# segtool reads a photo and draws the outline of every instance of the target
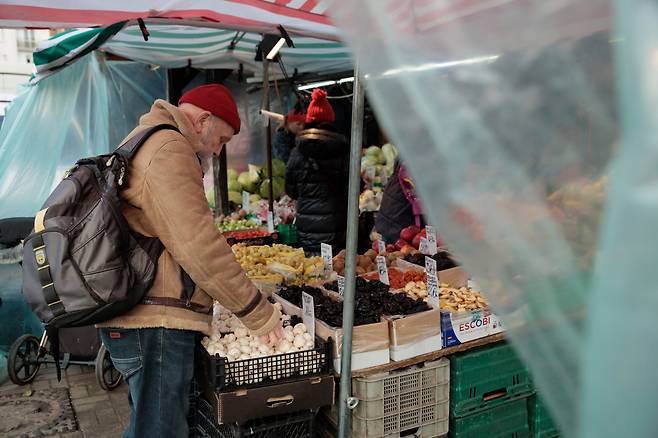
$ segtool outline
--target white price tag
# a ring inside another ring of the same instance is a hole
[[[323,260],[324,268],[324,272],[325,278],[328,278],[333,270],[332,257],[332,249],[331,245],[325,243],[321,243],[321,255]]]
[[[429,246],[429,254],[432,255],[436,254],[438,249],[437,246],[437,241],[436,232],[433,226],[429,226],[424,227],[426,228],[426,233]]]
[[[247,213],[251,212],[250,211],[250,195],[247,191],[242,191],[242,209]]]
[[[268,211],[267,216],[267,226],[269,234],[274,232],[274,224],[273,213],[270,211]]]
[[[377,240],[378,254],[384,254],[386,251],[386,245],[384,241],[380,239],[381,240]]]
[[[306,327],[312,338],[315,339],[315,324],[314,305],[314,301],[313,297],[305,292],[302,292],[302,297],[303,307],[302,318],[303,322]]]
[[[429,255],[430,253],[429,243],[427,239],[425,237],[421,237],[419,247],[419,252],[425,255]]]
[[[343,276],[338,275],[337,278],[338,291],[341,296],[344,295],[345,285],[345,277]]]
[[[387,285],[390,285],[388,274],[388,270],[386,264],[386,260],[384,256],[377,256],[376,259],[379,276],[379,281]]]
[[[427,282],[428,298],[429,303],[434,309],[439,309],[438,283],[437,272],[437,268],[436,261],[430,257],[425,256],[425,261]]]

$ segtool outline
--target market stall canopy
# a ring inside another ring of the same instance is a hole
[[[201,68],[236,68],[241,64],[246,71],[262,72],[262,63],[254,61],[256,47],[262,38],[260,34],[192,25],[179,25],[177,20],[166,20],[155,25],[146,20],[148,35],[147,42],[138,25],[124,21],[104,27],[73,30],[58,35],[41,43],[34,54],[34,62],[37,69],[37,80],[97,49],[132,60],[172,68],[189,66]],[[349,50],[339,42],[308,37],[294,36],[295,47],[281,49],[280,53],[287,70],[305,73],[346,71],[353,68]]]
[[[154,0],[140,0],[117,2],[109,2],[101,0],[1,0],[0,5],[0,27],[15,27],[72,28],[105,26],[122,21],[140,18],[159,18],[202,21],[210,23],[221,24],[222,27],[254,32],[274,32],[277,25],[283,25],[291,34],[311,36],[326,39],[337,39],[338,32],[330,20],[325,14],[328,8],[329,1],[307,0],[200,0],[191,1],[176,0],[168,1],[163,7],[163,2]]]

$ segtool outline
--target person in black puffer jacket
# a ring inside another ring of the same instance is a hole
[[[315,89],[306,116],[306,129],[298,135],[295,147],[291,153],[287,168],[285,182],[286,192],[291,198],[296,200],[297,216],[296,223],[300,244],[307,254],[316,254],[320,252],[320,243],[330,243],[335,253],[345,248],[348,189],[349,150],[346,138],[342,135],[335,132],[332,124],[335,116],[323,90]]]

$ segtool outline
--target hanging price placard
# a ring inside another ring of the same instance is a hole
[[[331,245],[325,243],[321,243],[321,255],[323,260],[324,268],[324,274],[325,278],[328,278],[333,270],[332,257],[332,249]]]
[[[250,211],[250,195],[247,191],[242,191],[242,209],[247,213],[251,212]]]
[[[302,292],[302,306],[303,304],[302,318],[303,322],[312,338],[315,339],[315,324],[314,305],[314,301],[313,297],[305,292]]]
[[[274,232],[274,224],[273,213],[270,211],[268,211],[267,216],[267,226],[269,234]]]
[[[436,254],[438,249],[437,246],[437,241],[436,232],[433,226],[429,226],[424,227],[426,228],[426,233],[429,246],[429,254],[432,255]]]
[[[377,256],[376,259],[379,276],[379,281],[387,285],[390,285],[387,266],[386,265],[386,260],[384,256]]]
[[[344,295],[345,285],[345,277],[343,276],[338,275],[337,278],[338,291],[341,296]]]
[[[386,245],[384,241],[380,239],[378,241],[377,239],[378,254],[384,254],[386,251]]]
[[[437,268],[436,261],[430,257],[425,256],[425,260],[427,283],[428,297],[428,301],[431,306],[436,309],[439,309],[438,284],[437,272]]]

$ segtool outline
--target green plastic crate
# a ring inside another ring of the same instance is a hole
[[[298,235],[296,225],[292,224],[278,224],[277,227],[278,237],[279,243],[289,245],[297,243],[298,239]]]
[[[526,398],[512,401],[463,417],[456,418],[451,416],[449,432],[449,437],[458,438],[529,438],[527,402]]]
[[[490,346],[452,355],[450,360],[451,368],[450,413],[456,417],[464,416],[533,394],[533,386],[527,369],[509,344],[502,343]]]
[[[531,436],[534,438],[556,438],[560,436],[560,434],[555,424],[543,402],[537,395],[535,395],[528,398],[528,410],[530,430]]]

